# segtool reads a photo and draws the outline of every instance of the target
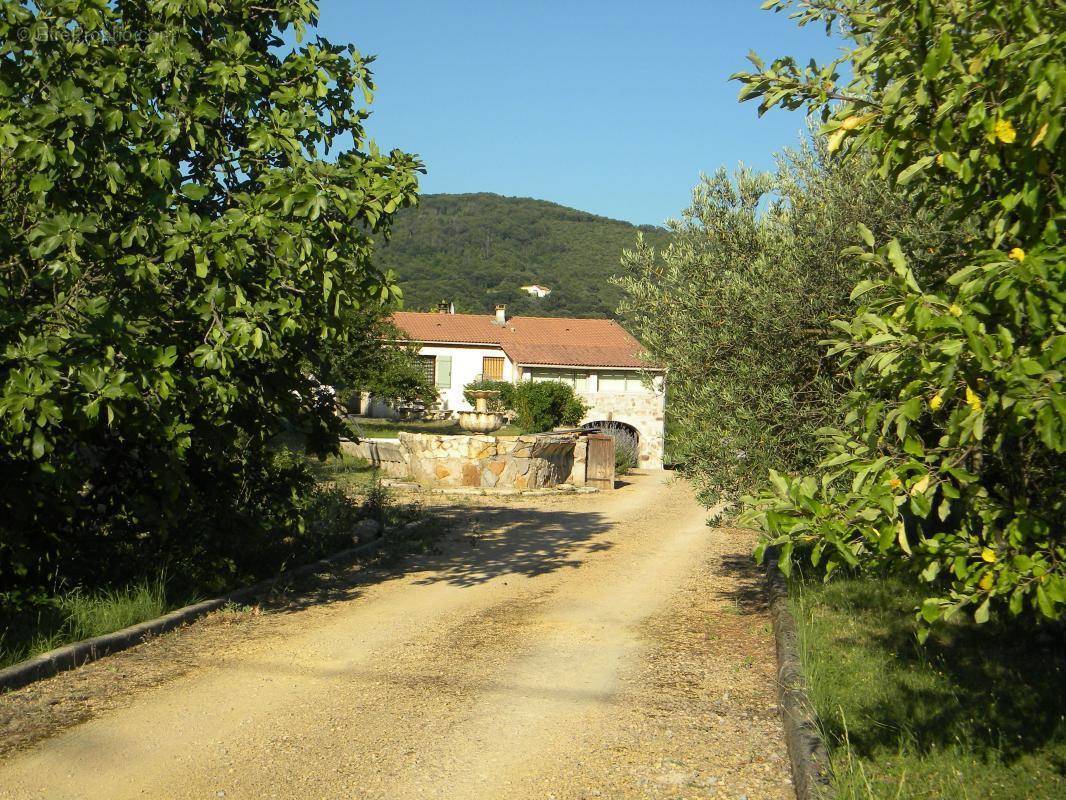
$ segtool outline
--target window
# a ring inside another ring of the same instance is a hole
[[[483,365],[482,376],[484,380],[502,380],[504,369],[504,358],[500,357],[483,357]]]
[[[603,372],[599,374],[599,391],[613,393],[632,393],[645,391],[640,373],[635,371],[618,371],[616,372]]]
[[[449,356],[440,356],[436,358],[436,387],[442,389],[450,389],[452,385],[452,358]]]
[[[418,356],[419,364],[427,381],[432,385],[435,385],[436,375],[436,356]]]
[[[436,388],[446,389],[451,388],[451,378],[452,358],[448,356],[419,356],[418,360],[426,378]]]
[[[587,390],[587,385],[588,373],[566,370],[559,370],[550,369],[546,370],[532,370],[530,378],[534,381],[558,381],[569,384],[574,388],[576,392],[583,392]]]

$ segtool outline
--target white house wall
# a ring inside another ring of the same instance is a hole
[[[513,364],[501,348],[460,347],[441,345],[426,345],[419,349],[419,356],[451,357],[452,363],[450,388],[438,387],[438,393],[444,409],[450,411],[472,410],[472,406],[463,399],[463,387],[481,377],[483,370],[483,357],[504,358],[503,381],[513,381],[515,373]]]

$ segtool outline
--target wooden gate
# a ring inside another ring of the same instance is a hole
[[[615,442],[611,436],[603,434],[591,434],[586,437],[588,444],[586,468],[586,484],[601,489],[613,490],[615,482]]]

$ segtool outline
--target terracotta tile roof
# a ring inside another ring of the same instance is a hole
[[[483,344],[501,347],[514,363],[524,365],[543,365],[657,369],[641,356],[644,348],[614,320],[594,319],[530,317],[513,317],[501,326],[492,315],[474,315],[421,312],[395,312],[392,322],[413,341],[465,344]]]

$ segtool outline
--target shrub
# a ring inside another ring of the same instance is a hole
[[[33,603],[0,605],[0,667],[59,645],[99,635],[161,615],[171,607],[273,576],[285,569],[351,548],[353,531],[364,517],[382,520],[390,501],[385,487],[375,485],[361,504],[339,488],[310,481],[312,463],[305,455],[282,449],[272,458],[270,468],[284,479],[272,481],[280,496],[258,499],[259,506],[248,507],[248,498],[235,497],[226,529],[210,529],[215,541],[205,546],[201,538],[190,535],[161,554],[150,548],[97,551],[101,563],[107,564],[106,581],[113,588],[83,589],[97,581],[79,571],[80,562],[64,563],[60,571],[69,590],[61,586],[58,593],[35,595]],[[128,577],[155,569],[157,577],[152,579]],[[160,576],[160,559],[165,565]]]
[[[557,427],[577,425],[587,412],[588,408],[575,393],[573,387],[566,383],[555,381],[524,381],[514,386],[513,395],[513,408],[517,415],[517,426],[530,433],[545,432]]]
[[[639,438],[627,424],[608,422],[597,426],[596,430],[600,433],[608,435],[614,440],[615,454],[615,468],[617,474],[622,475],[639,465]]]
[[[464,399],[473,406],[475,401],[470,392],[475,391],[498,391],[500,396],[488,400],[489,411],[499,412],[513,410],[515,385],[507,381],[497,380],[476,380],[464,386]]]
[[[615,441],[615,465],[617,474],[625,474],[639,465],[639,443],[637,438],[628,431],[616,428],[607,431]]]
[[[367,517],[373,519],[382,524],[386,521],[387,514],[392,504],[392,497],[387,487],[381,483],[380,479],[376,479],[367,490],[363,502],[362,508]]]
[[[363,515],[358,503],[340,489],[318,483],[310,460],[305,454],[287,449],[269,453],[254,476],[254,489],[220,494],[212,506],[203,509],[202,518],[209,523],[210,539],[201,534],[172,541],[162,554],[149,548],[119,551],[114,560],[117,569],[123,569],[134,576],[162,558],[168,563],[171,584],[179,594],[216,592],[275,574],[278,570],[340,550],[351,545],[351,531]],[[61,572],[87,583],[88,578],[76,570],[76,562]],[[186,518],[190,528],[196,523]]]

